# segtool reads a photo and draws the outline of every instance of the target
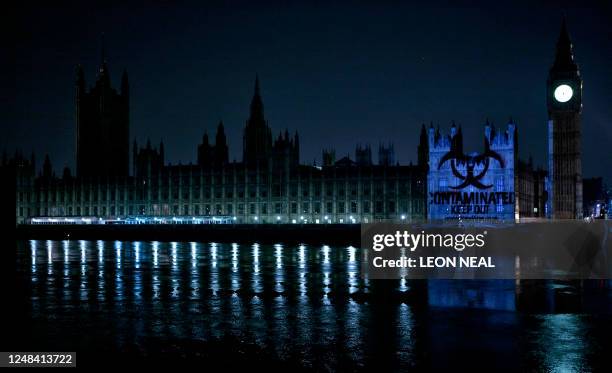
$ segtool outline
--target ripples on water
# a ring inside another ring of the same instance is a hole
[[[21,271],[31,284],[31,318],[45,326],[46,339],[78,344],[84,332],[92,334],[87,338],[112,338],[119,349],[125,345],[138,344],[141,338],[208,340],[231,336],[257,344],[281,360],[291,359],[316,369],[369,368],[373,366],[442,368],[471,359],[485,361],[504,368],[534,368],[547,371],[583,371],[603,362],[599,351],[609,345],[607,341],[611,320],[607,311],[597,317],[584,312],[558,314],[553,312],[519,313],[521,302],[531,304],[523,286],[512,281],[396,281],[370,282],[360,276],[360,250],[354,247],[334,248],[323,246],[244,245],[219,243],[68,241],[29,241],[20,244],[18,259]],[[535,295],[544,298],[544,309],[554,310],[558,292],[549,285]],[[583,302],[584,294],[572,295],[571,288],[567,299]],[[608,296],[600,291],[596,297],[595,308],[604,297],[609,308]]]

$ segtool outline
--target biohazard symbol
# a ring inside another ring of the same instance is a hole
[[[491,158],[497,161],[503,169],[504,167],[504,161],[498,153],[490,149],[488,142],[485,142],[485,149],[484,153],[476,155],[466,155],[462,152],[453,148],[440,159],[438,170],[449,160],[453,174],[463,182],[458,185],[450,188],[455,189],[461,189],[467,186],[472,185],[479,189],[488,189],[494,185],[485,185],[480,180],[484,177],[488,170]],[[466,173],[465,175],[461,174],[457,168],[457,166],[461,166],[465,164]],[[474,174],[474,170],[477,165],[483,165],[482,169],[478,174]]]

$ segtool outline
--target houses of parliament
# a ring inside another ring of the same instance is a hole
[[[197,164],[171,165],[166,163],[163,142],[158,145],[133,143],[130,152],[129,129],[129,85],[127,72],[123,73],[119,92],[112,87],[107,62],[103,60],[94,86],[87,91],[82,68],[77,68],[75,90],[75,112],[77,132],[77,173],[73,176],[67,168],[59,178],[55,175],[48,157],[44,160],[41,175],[35,175],[35,158],[27,159],[18,153],[13,161],[19,165],[17,220],[22,223],[33,217],[62,217],[81,216],[99,218],[118,218],[132,216],[229,216],[237,223],[351,223],[393,219],[411,219],[425,216],[425,164],[403,166],[395,164],[392,147],[380,147],[381,162],[373,164],[371,147],[357,148],[355,161],[347,157],[336,160],[334,151],[324,151],[322,167],[300,164],[300,142],[298,133],[289,134],[287,130],[274,137],[265,117],[259,81],[256,77],[249,117],[244,128],[242,162],[229,161],[229,146],[225,135],[223,123],[219,123],[213,142],[206,133],[197,147]],[[129,174],[130,160],[134,174]]]
[[[244,128],[241,161],[231,161],[223,122],[219,123],[213,138],[205,134],[197,148],[197,163],[172,165],[166,162],[163,142],[158,144],[130,142],[130,95],[128,73],[123,72],[119,89],[112,87],[110,71],[104,53],[94,85],[88,88],[82,67],[77,67],[75,81],[76,175],[66,168],[60,176],[54,173],[49,157],[44,158],[41,173],[37,171],[35,158],[18,153],[10,159],[4,155],[1,167],[14,167],[17,175],[17,223],[26,223],[37,217],[84,217],[111,219],[134,217],[185,217],[214,216],[229,217],[236,223],[322,223],[364,223],[382,221],[408,222],[443,219],[513,220],[525,217],[581,218],[580,124],[582,81],[573,57],[572,47],[564,22],[557,45],[555,59],[547,81],[547,94],[549,119],[549,170],[545,171],[518,159],[518,127],[511,120],[505,130],[498,131],[489,123],[485,124],[484,151],[478,155],[463,152],[463,132],[453,124],[448,135],[422,124],[416,164],[402,165],[395,161],[393,145],[378,147],[378,162],[373,163],[371,146],[356,146],[353,160],[348,156],[336,159],[335,150],[322,150],[322,165],[308,165],[300,163],[300,139],[297,132],[291,134],[286,130],[275,136],[266,118],[259,80],[256,76],[249,113]]]

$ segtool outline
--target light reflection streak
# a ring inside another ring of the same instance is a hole
[[[141,241],[137,241],[133,243],[134,251],[134,266],[135,270],[133,273],[134,278],[133,285],[133,292],[132,292],[134,296],[133,300],[135,302],[141,298],[142,288],[142,271],[140,270],[141,264],[141,259],[140,255],[141,247]]]
[[[406,278],[408,274],[408,270],[405,266],[400,268],[400,273],[399,273],[401,277],[400,281],[399,290],[401,292],[406,292],[408,289]],[[400,252],[400,257],[405,257],[406,255],[406,249],[405,247],[401,247]]]
[[[191,267],[194,268],[197,266],[197,245],[194,241],[190,243],[191,247]]]
[[[172,267],[173,271],[176,271],[178,265],[177,258],[177,242],[171,242],[171,259]]]
[[[122,242],[118,241],[115,241],[116,268],[115,275],[115,286],[117,306],[123,302],[124,295],[123,292],[123,283],[122,258],[121,259],[122,251]]]
[[[218,244],[214,242],[210,244],[211,261],[210,263],[211,267],[210,271],[211,279],[211,288],[214,294],[216,295],[220,288],[219,283],[219,273],[217,267]]]
[[[65,299],[69,299],[70,295],[70,272],[69,251],[70,241],[64,239],[63,244],[63,253],[64,257],[63,272],[63,284],[64,282],[63,289],[64,287],[63,294]]]
[[[80,261],[81,265],[80,270],[80,292],[81,300],[88,300],[88,284],[86,272],[87,271],[86,260],[86,247],[89,242],[82,240],[79,241],[80,253]]]
[[[237,291],[240,287],[240,274],[238,269],[239,263],[238,253],[239,251],[239,245],[236,243],[232,243],[232,247],[231,251],[232,257],[231,256],[232,263],[232,267],[231,282],[233,291]],[[231,301],[234,303],[234,300]]]
[[[116,265],[117,269],[121,269],[121,242],[119,241],[115,241],[116,260]]]
[[[351,294],[358,290],[358,265],[356,259],[356,255],[357,249],[350,245],[347,249],[348,253],[347,272],[348,290]]]
[[[284,277],[283,262],[283,246],[279,244],[274,245],[275,249],[275,254],[276,268],[274,273],[275,277],[275,291],[280,293],[284,293],[284,288],[283,284],[285,280]]]
[[[191,277],[191,299],[199,299],[199,287],[200,289],[199,281],[200,283],[199,275],[197,267],[198,250],[198,246],[196,242],[191,242],[191,269],[190,273]]]
[[[158,299],[160,295],[160,281],[158,269],[159,267],[159,241],[152,241],[153,260],[152,281],[153,292],[153,296],[152,294],[153,299]]]
[[[31,245],[31,271],[34,275],[36,272],[36,266],[37,246],[37,241],[30,241]],[[35,281],[36,281],[36,277],[33,277],[32,280]]]
[[[403,303],[398,306],[398,313],[397,318],[398,322],[397,326],[398,346],[398,353],[403,361],[411,361],[414,352],[413,315],[410,307],[407,304]]]
[[[217,253],[218,247],[217,243],[213,243],[215,242],[211,243],[211,249],[212,267],[215,268],[216,268],[217,264]]]
[[[252,283],[253,292],[260,293],[262,290],[260,268],[260,259],[259,261],[260,253],[260,247],[258,243],[252,245],[253,266]]]
[[[327,294],[331,292],[331,287],[330,289],[331,281],[331,269],[329,253],[330,253],[330,246],[324,245],[321,249],[323,253],[323,260],[321,263],[321,271],[323,275],[323,281],[324,289],[323,287],[324,295],[324,304],[330,304]]]
[[[97,241],[98,255],[98,300],[102,303],[105,299],[105,286],[104,263],[104,241],[99,240]]]
[[[153,241],[152,245],[153,249],[153,264],[155,268],[157,268],[159,263],[158,260],[159,242],[157,241]]]
[[[550,372],[573,372],[592,371],[586,356],[590,350],[588,340],[585,336],[587,327],[585,327],[582,315],[570,314],[552,314],[539,316],[541,323],[539,329],[535,331],[534,339],[537,345],[535,349],[536,353],[542,355],[537,358],[542,361],[544,370]]]
[[[138,269],[140,268],[140,247],[141,243],[139,241],[135,241],[133,245],[134,246],[135,264],[135,268]]]
[[[46,241],[47,251],[47,261],[49,265],[53,264],[52,263],[52,241],[48,240]],[[51,273],[51,267],[50,268],[50,272],[48,273]]]
[[[172,285],[171,296],[178,299],[180,290],[180,276],[178,268],[178,242],[171,242],[171,264],[172,262],[171,281]]]
[[[300,294],[303,298],[306,294],[307,290],[307,270],[306,251],[306,247],[300,244],[298,253],[299,257],[299,284]]]

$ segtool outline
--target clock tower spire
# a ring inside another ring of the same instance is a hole
[[[582,178],[581,155],[581,127],[582,93],[583,83],[578,66],[574,60],[572,45],[564,18],[562,22],[560,34],[557,42],[554,62],[549,71],[547,87],[549,170],[550,175],[549,198],[551,211],[553,219],[577,219],[582,218]]]

